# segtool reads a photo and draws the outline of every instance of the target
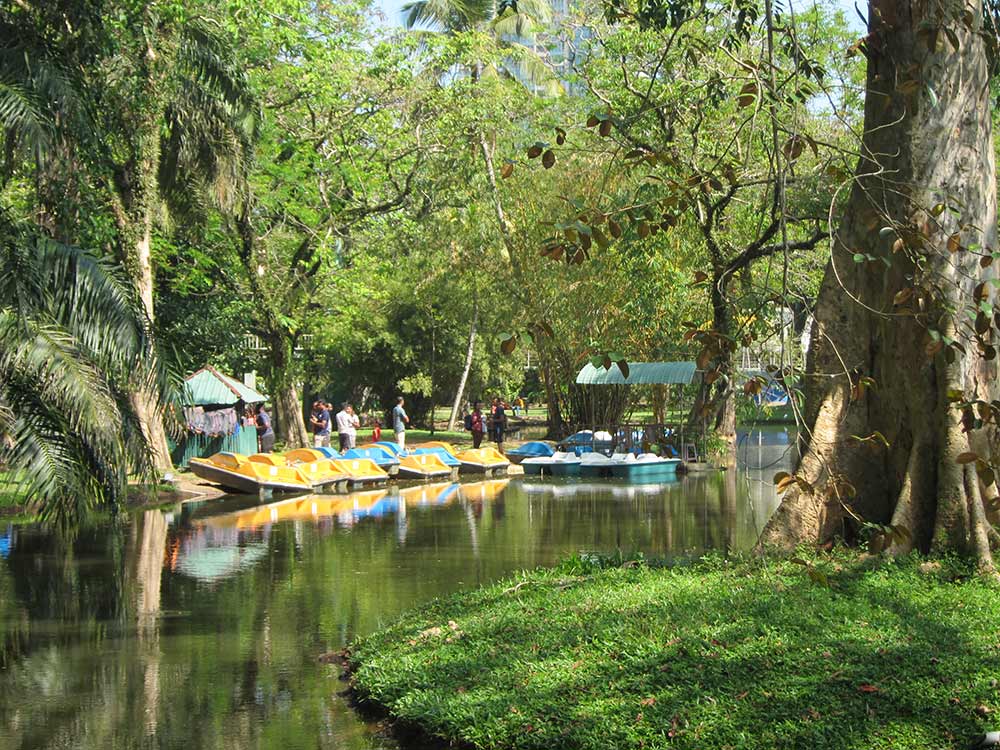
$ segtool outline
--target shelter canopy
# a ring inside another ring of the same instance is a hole
[[[267,401],[267,397],[239,381],[222,373],[210,366],[206,366],[185,379],[183,404],[194,406],[217,405],[232,405],[242,400],[246,403],[259,403]]]
[[[626,379],[616,365],[607,370],[602,367],[596,367],[588,362],[581,370],[576,379],[576,384],[597,385],[679,384],[687,385],[694,382],[698,371],[696,363],[692,361],[676,361],[672,362],[628,362],[629,377]]]

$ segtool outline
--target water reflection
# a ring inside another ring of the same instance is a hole
[[[41,529],[22,527],[0,563],[0,748],[300,748],[374,748],[392,745],[354,715],[339,697],[335,669],[316,660],[317,654],[346,645],[356,634],[369,632],[412,605],[582,551],[640,550],[650,556],[748,548],[776,503],[772,489],[756,475],[727,472],[653,485],[629,485],[598,481],[506,479],[462,484],[442,483],[357,493],[288,499],[262,505],[244,498],[185,504],[168,512],[146,511],[61,541]]]

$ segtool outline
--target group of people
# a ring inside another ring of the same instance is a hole
[[[318,400],[313,403],[310,419],[310,425],[313,432],[315,448],[330,447],[333,427],[336,428],[339,441],[339,451],[343,452],[356,447],[357,431],[362,422],[350,403],[344,402],[340,411],[331,418],[333,407],[329,402]],[[392,413],[395,438],[401,450],[405,450],[405,432],[410,419],[404,409],[404,398],[399,397]],[[372,442],[378,442],[381,438],[381,422],[376,418],[372,423]]]
[[[340,411],[332,417],[333,405],[319,398],[313,403],[310,418],[314,448],[331,447],[332,429],[336,428],[341,452],[356,447],[357,430],[362,424],[350,403],[344,402]],[[501,450],[507,426],[506,405],[499,397],[494,397],[488,413],[484,415],[479,402],[475,402],[471,410],[464,415],[464,428],[471,432],[474,448],[480,448],[485,433],[489,432],[491,439]],[[248,407],[244,419],[244,427],[256,427],[260,452],[271,452],[274,446],[275,436],[270,416],[261,403],[255,412]],[[405,433],[410,420],[404,408],[405,400],[401,395],[392,411],[392,421],[395,438],[400,449],[405,451]],[[381,440],[381,423],[376,418],[372,424],[372,443]],[[524,401],[519,397],[514,404],[513,410],[515,417],[524,407]]]
[[[474,448],[480,448],[484,436],[488,430],[493,442],[497,443],[498,449],[502,449],[507,424],[506,405],[499,397],[494,397],[488,415],[484,414],[481,408],[480,402],[475,402],[471,411],[464,415],[464,428],[471,432]],[[517,417],[516,407],[514,412]]]
[[[315,448],[330,447],[332,431],[335,425],[339,441],[339,450],[342,452],[356,447],[357,430],[360,426],[360,419],[349,402],[344,402],[340,411],[331,418],[333,407],[331,403],[320,400],[313,402],[310,418],[310,425],[313,432]]]

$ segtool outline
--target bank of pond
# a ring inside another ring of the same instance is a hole
[[[995,725],[1000,669],[1000,600],[996,586],[953,561],[883,560],[841,552],[789,562],[711,557],[686,565],[659,567],[618,557],[575,556],[553,569],[530,572],[420,607],[354,644],[348,655],[353,691],[361,705],[383,711],[408,733],[436,739],[439,745],[487,749],[726,748],[963,748],[976,746]]]
[[[508,477],[390,483],[347,493],[280,496],[266,500],[242,494],[182,503],[111,517],[66,536],[38,525],[0,526],[0,748],[58,748],[155,747],[373,750],[397,746],[381,725],[353,711],[336,667],[317,660],[318,655],[337,651],[430,600],[506,578],[518,571],[553,565],[581,551],[638,550],[651,557],[690,558],[711,550],[747,550],[776,502],[768,475],[729,472],[640,485],[605,479],[543,479]]]

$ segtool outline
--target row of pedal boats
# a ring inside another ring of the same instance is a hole
[[[298,449],[282,453],[264,453],[248,456],[227,452],[218,453],[208,458],[194,458],[189,461],[189,470],[197,476],[231,491],[254,494],[262,492],[311,492],[320,490],[354,488],[375,485],[394,477],[411,480],[427,480],[451,477],[461,474],[498,474],[506,471],[510,461],[492,447],[457,451],[447,442],[431,441],[404,452],[393,442],[372,443],[340,453],[333,448]]]
[[[614,453],[609,456],[599,452],[577,453],[573,451],[556,451],[546,444],[540,442],[536,444],[526,444],[523,448],[534,445],[548,447],[547,455],[541,448],[531,448],[535,455],[525,455],[518,460],[526,475],[575,476],[594,478],[611,478],[637,482],[652,482],[671,479],[676,476],[681,460],[676,458],[664,458],[651,453]]]

